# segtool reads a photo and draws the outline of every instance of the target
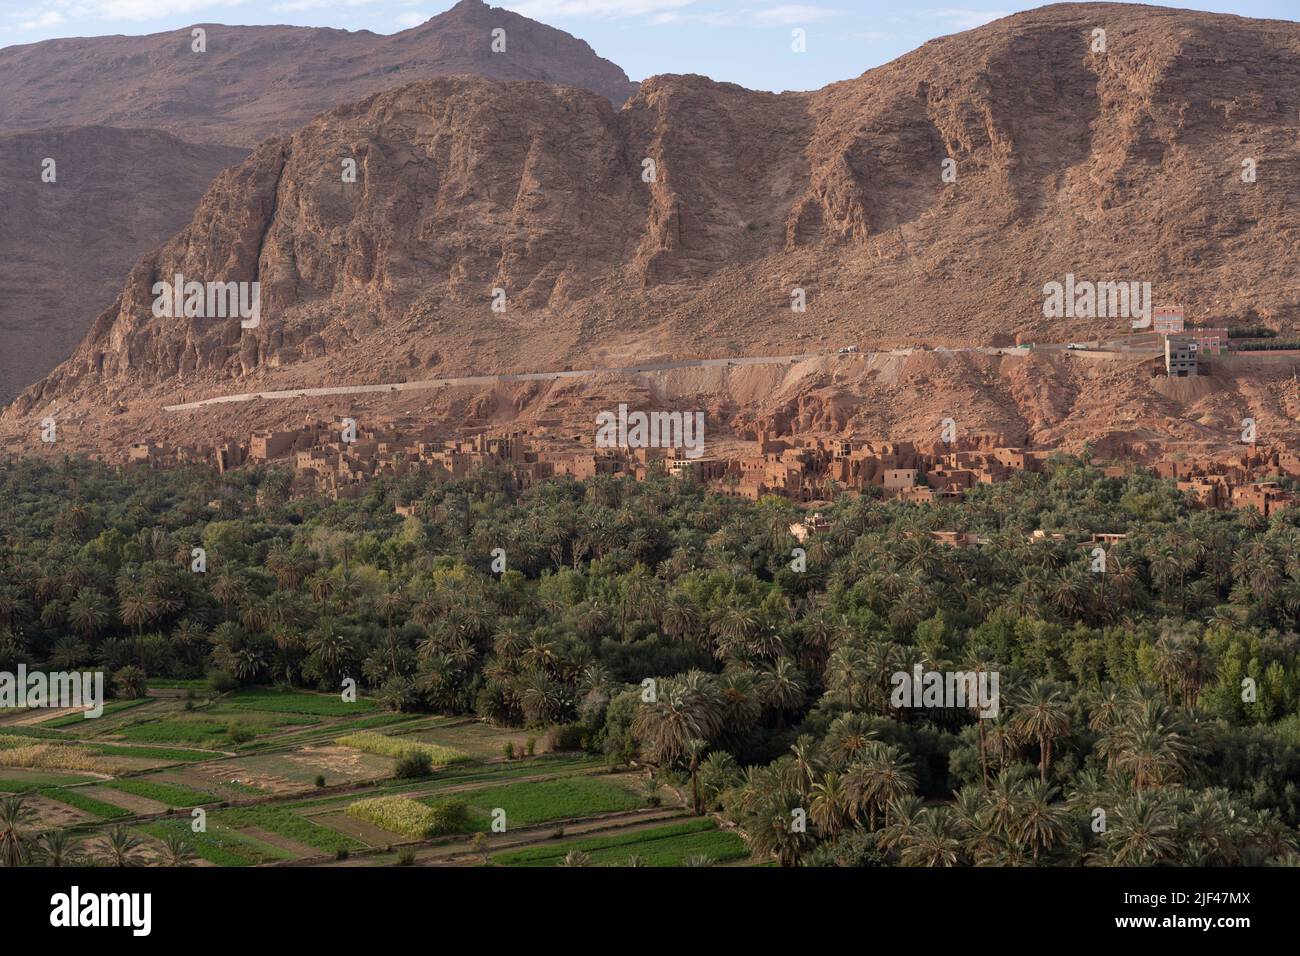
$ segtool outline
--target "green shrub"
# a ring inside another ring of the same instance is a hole
[[[433,773],[432,756],[424,751],[411,751],[402,755],[398,760],[395,771],[395,776],[404,779],[410,779],[426,777]]]
[[[573,751],[586,749],[586,740],[589,730],[585,725],[578,723],[559,725],[552,726],[547,734],[548,744],[548,749],[552,751]]]
[[[469,819],[468,804],[464,799],[452,798],[432,805],[430,809],[434,811],[432,830],[429,835],[439,835],[460,832],[466,829]]]
[[[231,673],[221,670],[214,670],[208,674],[209,685],[214,692],[221,693],[226,693],[234,690],[239,686],[239,682]]]

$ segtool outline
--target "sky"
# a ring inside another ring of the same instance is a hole
[[[806,90],[851,77],[900,56],[932,38],[965,30],[1043,4],[1010,0],[926,2],[922,0],[631,0],[497,0],[494,4],[562,29],[588,42],[598,54],[620,65],[635,81],[657,73],[699,73],[755,89]],[[200,23],[324,26],[388,34],[412,27],[451,7],[455,0],[0,0],[0,47],[62,37],[157,33]],[[1186,0],[1162,5],[1265,18],[1300,20],[1300,0]],[[792,29],[805,30],[807,53],[792,55]]]

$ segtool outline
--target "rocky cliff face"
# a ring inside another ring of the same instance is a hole
[[[1083,4],[1049,7],[936,41],[886,66],[813,93],[763,94],[693,76],[656,76],[617,112],[606,98],[581,90],[457,77],[415,84],[324,113],[288,138],[268,142],[214,183],[184,233],[136,265],[119,296],[71,359],[20,398],[11,415],[82,396],[140,402],[193,392],[422,377],[424,369],[503,371],[553,368],[576,362],[628,364],[649,356],[769,354],[841,345],[978,344],[1019,335],[1057,341],[1126,330],[1127,319],[1044,319],[1042,286],[1066,278],[1150,281],[1155,299],[1182,301],[1191,320],[1216,324],[1263,320],[1290,329],[1300,320],[1300,287],[1290,266],[1300,239],[1296,184],[1300,179],[1300,25],[1135,6]],[[262,325],[244,330],[237,321],[152,317],[152,284],[177,273],[202,281],[260,281]],[[356,159],[357,182],[341,181],[341,160]],[[789,309],[795,288],[805,290],[807,312]],[[506,312],[492,312],[493,289],[505,290]],[[1091,49],[1095,28],[1106,30],[1106,52]],[[1255,163],[1255,182],[1240,178],[1247,159]],[[955,182],[942,177],[947,158],[955,161]]]
[[[240,162],[248,153],[244,149],[186,143],[160,131],[128,131],[103,127],[70,127],[0,136],[0,306],[0,401],[9,401],[25,386],[49,371],[81,342],[93,317],[114,301],[125,273],[138,258],[184,226],[207,185],[221,168]],[[54,159],[52,183],[43,178],[45,160]]]
[[[560,31],[477,0],[466,0],[418,27],[389,36],[322,28],[204,25],[207,52],[194,52],[191,28],[151,36],[62,39],[0,49],[0,130],[80,124],[159,128],[191,141],[251,146],[272,135],[293,130],[325,108],[433,76],[466,73],[502,79],[525,79],[583,87],[621,104],[636,88],[618,66],[597,56],[586,43]],[[505,52],[492,52],[492,30],[505,29]]]
[[[276,132],[292,131],[323,109],[418,79],[460,73],[575,85],[622,103],[635,89],[621,70],[566,33],[473,0],[468,0],[416,28],[391,36],[312,28],[206,26],[206,53],[193,52],[190,30],[150,36],[58,40],[0,49],[0,309],[0,403],[5,403],[72,353],[95,318],[110,303],[134,261],[182,229],[218,170],[246,156],[250,147]],[[53,157],[62,172],[57,185],[41,182],[41,161]],[[492,30],[505,29],[505,51],[492,53]],[[2,131],[33,128],[6,136]],[[72,129],[63,124],[96,124]]]

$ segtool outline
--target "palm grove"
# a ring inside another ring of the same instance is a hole
[[[806,569],[791,561],[798,510],[785,500],[738,501],[668,477],[549,482],[520,493],[492,470],[446,484],[411,476],[378,481],[357,501],[289,500],[285,472],[258,469],[219,476],[203,468],[118,475],[96,463],[17,461],[0,466],[0,487],[9,506],[0,552],[0,670],[25,662],[54,669],[104,668],[119,696],[141,695],[149,677],[209,677],[218,688],[243,683],[288,684],[337,691],[348,676],[390,708],[472,714],[502,724],[549,728],[553,745],[605,753],[611,762],[639,763],[679,787],[694,808],[737,823],[757,858],[787,865],[1247,865],[1295,862],[1300,805],[1300,513],[1196,512],[1171,484],[1142,475],[1108,479],[1085,462],[1060,459],[1045,473],[976,489],[962,502],[919,507],[849,496],[823,510],[830,526],[806,540]],[[962,710],[890,707],[890,674],[915,667],[999,673],[1003,703],[995,720]],[[1099,575],[1070,532],[1126,532]],[[978,548],[947,548],[929,530],[969,530],[989,539]],[[0,806],[0,850],[21,829],[24,809]],[[1034,529],[1066,532],[1066,540],[1030,539]],[[393,505],[416,502],[417,516],[397,516]],[[196,547],[207,555],[204,573],[192,571]],[[492,571],[493,549],[503,552],[505,571]]]

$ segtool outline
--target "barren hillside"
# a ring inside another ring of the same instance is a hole
[[[1148,281],[1156,301],[1181,300],[1192,322],[1219,324],[1268,322],[1289,332],[1300,319],[1300,287],[1291,264],[1300,241],[1300,136],[1300,25],[1137,6],[1083,4],[1048,7],[928,44],[893,63],[814,93],[771,95],[686,75],[654,77],[618,112],[602,97],[578,89],[457,77],[414,84],[323,113],[291,136],[262,144],[244,164],[218,177],[185,231],[138,264],[74,357],[18,399],[9,421],[57,404],[115,402],[142,415],[175,396],[354,381],[386,382],[463,371],[511,371],[636,362],[650,356],[775,354],[835,347],[1067,340],[1126,331],[1127,319],[1044,319],[1043,283],[1065,279]],[[916,399],[898,412],[969,404],[973,424],[1050,432],[1073,420],[1099,430],[1142,428],[1153,409],[1135,370],[1107,385],[1109,370],[1067,371],[1062,358],[1014,374],[973,363],[912,379]],[[178,273],[197,281],[260,281],[263,320],[255,330],[229,320],[152,317],[152,283]],[[812,391],[750,414],[831,430],[870,420],[869,411],[817,412]],[[358,160],[357,183],[340,181],[340,156]],[[1091,50],[1092,30],[1106,30],[1106,53]],[[1241,181],[1244,159],[1256,160],[1257,181]],[[796,287],[807,295],[807,312],[790,311]],[[941,178],[946,158],[956,160],[956,182]],[[492,311],[494,289],[504,290],[506,311]]]
[[[475,0],[466,0],[415,28],[391,35],[310,27],[197,25],[206,32],[206,52],[194,52],[192,28],[140,37],[117,36],[52,40],[0,50],[0,131],[63,124],[93,124],[164,129],[190,141],[252,146],[268,136],[293,130],[322,109],[433,76],[466,73],[502,79],[524,79],[586,87],[620,104],[636,89],[618,66],[597,56],[586,43],[556,29]],[[505,51],[492,52],[492,29],[506,30]]]
[[[124,276],[137,259],[186,225],[199,198],[218,171],[245,158],[247,149],[187,143],[157,130],[128,131],[93,125],[0,135],[0,196],[4,199],[0,220],[0,401],[10,401],[21,389],[46,373],[80,344],[93,317],[113,302]],[[44,160],[54,159],[54,183],[42,179]]]

